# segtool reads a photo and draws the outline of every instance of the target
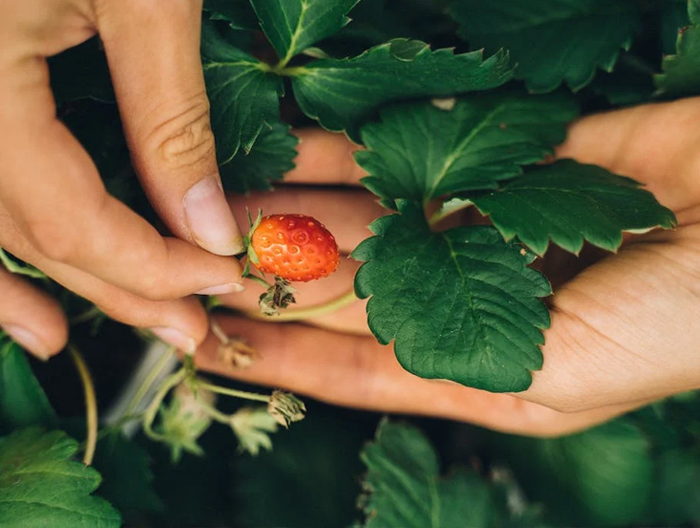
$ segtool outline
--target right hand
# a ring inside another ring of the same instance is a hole
[[[531,388],[518,394],[496,394],[441,380],[422,379],[404,370],[396,360],[392,346],[379,346],[366,324],[366,301],[357,301],[339,310],[309,317],[301,324],[252,321],[237,315],[217,315],[216,320],[226,335],[239,337],[259,352],[259,358],[247,369],[234,368],[225,354],[219,354],[219,342],[213,335],[195,355],[202,369],[246,381],[285,389],[335,404],[386,412],[426,415],[465,421],[504,432],[542,436],[556,436],[584,429],[657,399],[700,388],[700,362],[698,358],[700,298],[700,154],[700,97],[666,103],[652,104],[584,117],[571,125],[566,143],[559,148],[556,155],[598,165],[643,182],[659,201],[676,212],[678,227],[673,230],[658,230],[630,237],[616,254],[585,251],[579,259],[552,248],[541,262],[556,291],[551,301],[552,326],[545,331],[544,369],[534,372]],[[376,216],[385,214],[368,191],[348,187],[366,175],[352,159],[352,147],[342,135],[312,130],[303,132],[295,169],[285,180],[296,185],[279,188],[275,193],[255,194],[245,200],[249,207],[275,211],[292,210],[319,218],[336,237],[341,251],[346,254],[370,234],[366,227]],[[343,258],[337,273],[324,280],[297,284],[299,308],[323,305],[351,290],[358,262]],[[255,286],[244,294],[221,298],[225,304],[244,311],[256,308]],[[234,210],[240,209],[239,201],[233,200]]]
[[[229,210],[220,184],[199,52],[202,0],[0,0],[0,247],[36,267],[67,288],[95,303],[107,315],[133,326],[150,328],[160,337],[185,351],[192,351],[207,336],[207,315],[196,299],[186,297],[192,293],[210,294],[240,291],[241,267],[232,255],[242,250],[241,233]],[[107,193],[91,158],[58,119],[49,83],[46,59],[99,33],[104,45],[134,166],[154,208],[177,238],[163,238],[155,228]],[[0,326],[27,349],[45,360],[63,348],[67,338],[67,322],[56,301],[0,266]]]

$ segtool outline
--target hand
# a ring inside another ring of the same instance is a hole
[[[332,403],[387,412],[421,414],[466,421],[507,432],[542,436],[564,434],[585,428],[664,396],[700,387],[700,362],[698,358],[700,335],[700,161],[700,98],[623,110],[587,117],[574,124],[558,155],[600,165],[643,182],[659,201],[675,211],[680,226],[674,231],[655,231],[628,239],[620,252],[600,259],[594,250],[594,264],[551,249],[544,261],[545,273],[555,281],[551,328],[545,332],[544,369],[533,373],[533,384],[527,391],[514,395],[488,393],[444,381],[419,379],[400,368],[390,346],[380,346],[369,333],[361,300],[337,312],[309,319],[305,325],[266,323],[225,315],[216,319],[227,334],[242,337],[261,354],[249,370],[233,369],[217,357],[218,341],[211,335],[196,356],[202,368],[247,381],[280,387]],[[310,186],[329,184],[356,184],[363,172],[352,163],[351,147],[342,136],[316,131],[302,131],[298,166],[286,181],[310,187],[285,187],[270,195],[255,195],[249,205],[271,211],[292,211],[316,215],[335,235],[346,254],[370,234],[365,226],[383,212],[368,193],[358,189],[341,190]],[[336,275],[317,283],[299,285],[300,307],[321,304],[350,290],[357,263],[345,259]],[[226,299],[227,304],[240,309],[254,309],[257,291]],[[557,276],[546,269],[556,261],[555,270],[574,267],[574,277],[558,287]]]
[[[196,292],[207,294],[237,291],[242,274],[237,259],[224,257],[242,251],[242,238],[221,191],[199,51],[202,0],[1,0],[0,5],[0,205],[0,247],[29,262],[72,291],[92,301],[107,314],[130,325],[149,328],[183,350],[193,350],[204,338],[208,328],[207,316],[195,298],[181,298]],[[106,192],[93,162],[56,116],[45,59],[98,34],[104,45],[134,166],[153,205],[176,238],[163,238],[152,226]],[[47,358],[65,345],[67,326],[57,302],[0,268],[0,326],[39,357]]]

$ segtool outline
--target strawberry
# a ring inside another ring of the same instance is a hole
[[[273,274],[288,281],[305,282],[325,277],[334,272],[339,264],[338,247],[334,237],[320,222],[309,216],[297,214],[282,214],[263,217],[254,229],[250,238],[250,247],[249,254],[255,267],[262,272]]]
[[[252,224],[250,234],[244,238],[248,249],[248,261],[244,271],[244,275],[265,285],[268,289],[260,297],[259,303],[262,313],[266,315],[277,315],[290,304],[296,302],[294,297],[295,289],[290,285],[290,281],[305,282],[325,277],[334,272],[339,264],[339,256],[337,244],[334,237],[320,222],[309,216],[297,214],[283,214],[262,217],[261,213]],[[261,272],[275,274],[274,284],[270,285],[266,280],[249,273],[249,267],[251,263]]]

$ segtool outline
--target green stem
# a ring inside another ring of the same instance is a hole
[[[96,398],[93,380],[81,354],[74,345],[69,344],[68,349],[79,373],[84,390],[85,403],[86,409],[86,424],[87,434],[86,445],[83,459],[83,463],[87,466],[91,465],[94,457],[97,442],[98,424],[98,415]]]
[[[265,315],[256,310],[250,310],[245,312],[246,316],[253,319],[269,321],[270,322],[286,322],[304,320],[317,317],[328,314],[347,306],[359,299],[352,290],[326,303],[303,309],[290,310],[286,310],[278,315],[273,317]]]
[[[128,404],[122,416],[128,416],[133,414],[146,394],[168,363],[175,351],[175,347],[169,346],[150,371]]]
[[[203,409],[207,412],[211,418],[220,423],[227,425],[231,425],[231,416],[225,414],[221,412],[213,406],[206,402],[202,398],[198,402]]]
[[[296,77],[308,74],[310,70],[304,66],[288,67],[286,65],[288,61],[282,60],[273,66],[266,63],[259,63],[258,68],[268,73],[272,73],[279,76],[286,77]]]
[[[98,316],[102,313],[100,309],[96,306],[93,306],[69,320],[69,325],[75,325],[84,323],[89,321]]]
[[[258,283],[267,289],[271,287],[271,283],[270,285],[265,279],[253,274],[249,274],[244,277]]]
[[[254,401],[258,401],[266,403],[269,403],[270,399],[270,395],[265,395],[221,387],[220,386],[197,380],[196,385],[198,387],[215,393]]]
[[[143,429],[146,436],[156,441],[165,441],[165,436],[155,432],[152,428],[155,418],[161,404],[167,395],[169,391],[180,383],[185,379],[187,373],[185,368],[182,368],[166,379],[161,386],[146,410],[143,417]]]

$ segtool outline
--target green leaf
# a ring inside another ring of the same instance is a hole
[[[539,347],[544,341],[541,330],[549,325],[548,311],[538,298],[551,294],[550,285],[540,273],[527,267],[532,258],[521,247],[505,242],[494,228],[481,226],[456,228],[440,233],[431,232],[419,207],[407,202],[399,202],[400,215],[391,215],[378,219],[369,227],[377,236],[367,239],[353,252],[352,257],[365,262],[358,271],[355,280],[355,291],[360,298],[371,297],[367,305],[369,327],[382,345],[395,339],[395,354],[404,368],[420,377],[447,379],[466,385],[495,392],[523,391],[531,384],[530,370],[542,368],[542,355]]]
[[[298,139],[289,132],[290,126],[280,123],[276,123],[270,128],[263,129],[249,152],[239,151],[231,160],[219,167],[225,191],[246,194],[254,190],[268,190],[272,188],[271,182],[282,180],[284,174],[294,168],[294,161]]]
[[[543,439],[511,437],[504,440],[513,446],[508,458],[526,494],[532,500],[541,500],[548,511],[549,519],[562,526],[636,526],[644,518],[650,504],[650,496],[655,477],[649,442],[638,428],[625,419],[619,419],[581,433],[553,439]]]
[[[262,131],[278,121],[279,105],[279,98],[284,92],[281,78],[267,70],[268,66],[230,44],[211,24],[203,24],[202,53],[204,73],[207,91],[211,105],[211,123],[217,145],[217,159],[220,164],[225,164],[233,158],[241,147],[246,151],[250,150],[257,137]]]
[[[51,86],[57,106],[67,102],[87,98],[103,102],[115,102],[115,97],[106,56],[99,37],[94,37],[83,43],[48,59]]]
[[[546,92],[556,89],[563,81],[575,92],[593,80],[597,67],[610,72],[615,64],[620,48],[629,49],[635,32],[640,26],[637,4],[634,0],[540,0],[536,2],[524,2],[520,0],[506,0],[495,2],[486,2],[478,0],[457,0],[451,4],[451,13],[460,25],[460,35],[469,41],[471,48],[484,48],[488,54],[500,48],[508,49],[516,66],[515,77],[524,81],[531,92]]]
[[[365,441],[371,438],[377,419],[372,415],[363,416],[364,423],[350,411],[314,403],[310,404],[308,417],[286,430],[277,432],[272,451],[262,451],[255,457],[245,455],[236,457],[232,464],[231,486],[233,503],[237,505],[235,517],[226,525],[240,528],[280,527],[289,528],[328,527],[349,527],[357,516],[356,499],[360,491],[359,478],[364,470],[358,456]]]
[[[687,525],[692,526],[700,523],[700,460],[696,449],[675,449],[664,451],[657,461],[657,474],[654,482],[655,488],[653,496],[653,520],[655,525],[662,526]]]
[[[12,342],[0,340],[0,430],[9,430],[34,426],[54,427],[57,422],[57,417],[44,392],[33,373],[25,353],[20,346]]]
[[[100,476],[95,470],[72,459],[78,448],[77,442],[59,431],[45,433],[37,428],[22,430],[0,440],[0,525],[4,528],[31,528],[35,527],[68,528],[118,528],[121,524],[120,515],[109,503],[99,497],[89,496],[100,484]]]
[[[508,64],[508,54],[499,52],[484,61],[480,51],[455,55],[451,49],[430,50],[428,45],[419,41],[398,39],[376,47],[356,57],[348,59],[324,59],[315,61],[297,70],[291,81],[297,101],[307,115],[319,121],[322,126],[332,131],[345,130],[352,140],[359,141],[359,127],[367,121],[380,106],[393,101],[418,97],[446,97],[461,93],[494,88],[508,81],[513,73]]]
[[[691,25],[679,30],[676,46],[676,54],[664,57],[662,64],[663,73],[656,76],[655,80],[658,90],[657,95],[675,96],[694,95],[700,93],[700,0],[688,0],[688,14]]]
[[[231,28],[242,30],[254,30],[259,29],[259,25],[258,20],[248,0],[205,0],[203,8],[209,13],[210,20],[223,20],[228,22]]]
[[[660,30],[661,50],[664,55],[670,55],[675,53],[676,49],[676,44],[679,34],[679,29],[688,26],[690,23],[688,16],[688,0],[669,0],[661,3],[660,8]]]
[[[47,276],[41,271],[33,266],[10,255],[10,254],[0,247],[0,265],[10,272],[36,279],[45,279]]]
[[[486,527],[495,525],[495,497],[488,484],[471,471],[461,470],[444,479],[440,477],[438,460],[435,451],[426,438],[414,427],[384,420],[380,425],[375,440],[366,446],[361,456],[368,470],[364,485],[367,492],[361,501],[366,518],[365,527],[370,528],[443,528]]]
[[[653,70],[638,57],[628,54],[622,54],[613,72],[600,72],[589,86],[594,93],[602,95],[612,104],[623,106],[640,104],[652,99],[654,92]]]
[[[622,231],[643,230],[655,227],[672,228],[675,224],[675,218],[672,212],[658,203],[652,194],[641,188],[640,184],[630,179],[615,175],[600,167],[580,164],[572,160],[562,160],[553,164],[535,168],[524,175],[504,184],[500,189],[481,196],[474,195],[470,198],[483,214],[489,215],[493,224],[508,241],[515,237],[539,255],[543,255],[547,249],[549,240],[570,252],[577,253],[581,250],[584,241],[613,252],[622,244]]]
[[[134,441],[130,441],[118,432],[107,435],[100,439],[97,445],[93,466],[99,471],[103,478],[103,482],[100,488],[100,495],[110,501],[126,517],[147,513],[163,511],[164,505],[153,489],[153,474],[151,470],[151,459],[148,453]]]
[[[371,175],[361,181],[368,188],[383,199],[407,198],[420,202],[444,195],[467,190],[496,188],[498,180],[510,178],[522,173],[521,165],[540,161],[553,152],[553,146],[563,142],[566,136],[566,124],[577,116],[577,107],[570,98],[562,95],[537,97],[514,94],[472,94],[459,99],[451,110],[444,111],[429,103],[408,104],[381,111],[381,122],[366,124],[361,131],[361,137],[368,150],[357,152],[355,161]]]
[[[251,0],[264,32],[280,58],[281,64],[286,65],[290,59],[318,41],[334,34],[349,22],[349,18],[345,16],[360,0]]]

